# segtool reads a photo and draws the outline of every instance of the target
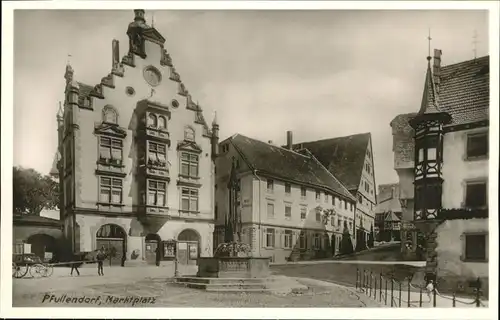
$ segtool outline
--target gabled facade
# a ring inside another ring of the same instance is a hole
[[[378,202],[375,212],[375,239],[378,241],[397,241],[401,240],[401,234],[400,236],[402,211],[399,199],[399,184],[385,184],[379,186],[378,194],[377,198]]]
[[[391,123],[394,134],[395,166],[399,173],[402,192],[401,199],[413,213],[412,219],[415,226],[425,237],[427,244],[427,264],[426,271],[428,279],[437,278],[438,285],[467,290],[471,280],[488,277],[488,172],[489,82],[489,56],[483,57],[446,66],[441,66],[441,50],[435,50],[433,65],[429,56],[422,101],[420,109],[416,114],[399,115]],[[409,134],[413,134],[413,140],[408,139]]]
[[[374,227],[375,217],[375,208],[377,203],[376,192],[375,170],[373,156],[371,137],[371,133],[363,133],[354,135],[310,142],[305,142],[294,145],[294,148],[306,148],[344,185],[357,200],[355,219],[355,226],[356,228],[355,239],[359,249],[365,249],[371,228]]]
[[[302,260],[330,256],[341,253],[342,234],[346,229],[352,236],[354,232],[354,215],[356,198],[306,149],[293,151],[291,143],[291,131],[288,137],[290,142],[287,147],[281,147],[270,143],[266,143],[237,134],[221,142],[219,146],[220,151],[216,161],[217,166],[216,193],[216,219],[215,246],[227,240],[224,237],[231,206],[236,208],[241,225],[241,240],[250,245],[254,255],[271,258],[274,262],[284,262],[290,260]],[[237,179],[238,194],[233,198],[229,186],[233,185],[230,178]],[[330,209],[333,214],[326,214]]]
[[[110,69],[97,85],[92,86],[76,81],[76,75],[71,66],[67,65],[64,109],[58,117],[59,151],[61,158],[59,172],[62,194],[61,216],[64,221],[64,232],[73,252],[86,252],[95,250],[103,246],[114,252],[111,264],[157,263],[165,258],[171,258],[172,251],[162,245],[164,240],[178,239],[181,263],[193,263],[196,256],[208,256],[212,254],[214,175],[214,165],[212,158],[217,152],[218,126],[215,122],[211,131],[205,121],[200,106],[194,103],[190,93],[174,67],[172,59],[164,46],[165,40],[157,30],[147,25],[143,10],[134,10],[135,17],[128,27],[129,44],[121,60],[118,40],[112,40],[112,64]]]

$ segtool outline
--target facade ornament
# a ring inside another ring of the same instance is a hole
[[[187,96],[188,92],[188,90],[186,89],[184,84],[183,83],[179,83],[178,94],[183,96]]]
[[[101,85],[107,86],[107,87],[111,88],[115,88],[114,82],[114,78],[112,72],[105,77],[104,76],[101,80]]]
[[[131,67],[135,67],[135,55],[130,52],[122,58],[122,63],[123,65],[127,65]]]
[[[163,48],[162,51],[161,59],[160,61],[160,65],[165,66],[173,67],[172,60],[166,49]]]
[[[170,79],[174,81],[181,82],[180,76],[176,71],[174,67],[170,67]]]

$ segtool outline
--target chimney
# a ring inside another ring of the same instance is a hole
[[[287,149],[292,150],[293,144],[292,135],[292,131],[287,131]]]
[[[273,144],[273,141],[272,140],[268,140],[268,144]]]
[[[439,93],[440,82],[441,72],[441,59],[442,51],[438,49],[434,49],[433,70],[433,78],[435,85],[437,93]]]

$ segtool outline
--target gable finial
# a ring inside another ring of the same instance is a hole
[[[430,63],[431,57],[431,39],[432,41],[431,34],[431,30],[429,27],[428,34],[428,38],[427,36],[428,44],[428,54],[427,59]]]

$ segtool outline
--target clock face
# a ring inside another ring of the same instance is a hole
[[[159,70],[152,66],[148,66],[144,71],[144,77],[148,84],[149,84],[152,86],[157,86],[161,81],[161,74]]]

